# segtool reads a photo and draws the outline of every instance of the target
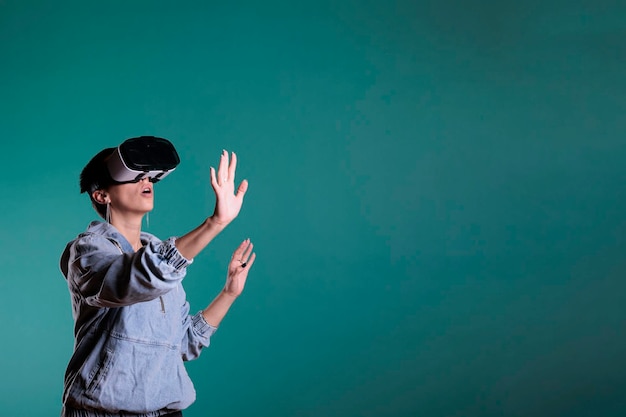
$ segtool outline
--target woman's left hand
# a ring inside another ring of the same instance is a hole
[[[234,191],[235,183],[235,176],[237,161],[237,156],[233,151],[229,162],[228,152],[224,150],[221,155],[217,171],[212,167],[210,168],[211,184],[216,196],[216,201],[215,208],[212,220],[218,224],[225,226],[235,219],[239,213],[243,203],[244,196],[248,188],[248,184],[247,180],[243,180],[238,187],[235,195]]]
[[[218,327],[234,302],[244,289],[249,271],[255,260],[256,256],[253,251],[253,245],[249,239],[245,239],[234,252],[228,267],[226,283],[223,289],[219,294],[202,313],[206,322],[214,327]]]
[[[229,264],[226,283],[224,288],[224,292],[229,295],[236,298],[242,293],[247,279],[248,273],[255,261],[256,255],[253,251],[253,245],[250,239],[245,239],[234,252]]]

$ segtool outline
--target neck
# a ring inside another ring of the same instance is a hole
[[[128,217],[115,216],[112,214],[110,223],[127,239],[135,251],[142,247],[142,243],[140,238],[143,215]]]

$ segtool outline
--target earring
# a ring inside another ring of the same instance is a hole
[[[107,223],[111,223],[110,203],[111,202],[107,202],[106,205],[106,217],[105,219]]]
[[[149,229],[150,225],[150,212],[147,212],[145,216],[146,220],[146,229]]]

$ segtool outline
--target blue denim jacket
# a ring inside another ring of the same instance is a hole
[[[92,222],[86,231],[67,244],[60,261],[61,270],[66,279],[70,293],[75,324],[74,332],[75,338],[74,351],[66,371],[63,398],[63,416],[103,416],[119,414],[151,417],[186,408],[195,400],[195,390],[182,362],[197,358],[216,329],[206,323],[201,313],[190,315],[188,302],[181,282],[191,261],[184,258],[175,247],[173,238],[163,241],[150,234],[142,232],[141,239],[144,246],[135,253],[128,241],[110,223]]]

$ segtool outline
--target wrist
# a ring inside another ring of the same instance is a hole
[[[204,223],[205,227],[218,233],[225,229],[229,222],[227,222],[221,221],[214,216],[211,216],[206,219]]]
[[[225,288],[220,292],[219,297],[225,299],[223,300],[232,304],[238,297],[238,294],[234,294],[230,292]]]
[[[205,308],[202,312],[203,317],[208,324],[214,327],[219,327],[222,320],[234,302],[236,297],[228,295],[223,289],[213,300],[208,307]]]

